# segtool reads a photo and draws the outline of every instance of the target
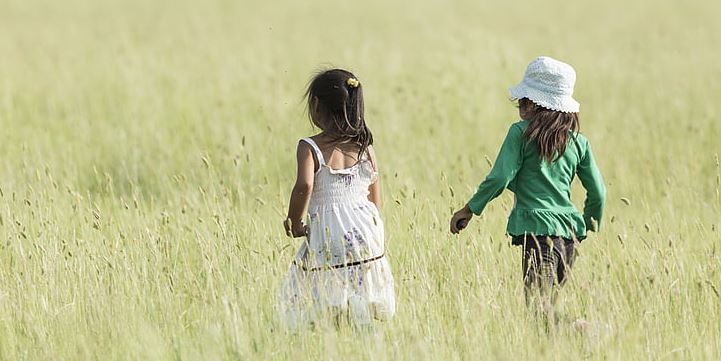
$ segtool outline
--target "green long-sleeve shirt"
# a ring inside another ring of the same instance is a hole
[[[508,221],[507,232],[511,236],[533,235],[559,236],[581,240],[585,238],[587,230],[595,231],[602,218],[606,192],[601,174],[595,162],[588,140],[582,134],[574,134],[563,155],[550,164],[541,159],[537,144],[527,142],[522,136],[528,126],[528,121],[519,121],[511,126],[492,169],[468,204],[473,214],[480,215],[489,201],[500,195],[506,187],[515,194],[515,204]],[[582,216],[571,201],[571,183],[576,173],[586,191],[586,198]]]

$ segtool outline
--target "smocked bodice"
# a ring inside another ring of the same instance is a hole
[[[311,199],[311,205],[316,207],[321,205],[339,203],[362,203],[368,201],[369,187],[373,182],[375,177],[375,173],[370,162],[366,160],[362,160],[352,167],[340,170],[336,170],[332,169],[326,165],[322,165],[316,174]]]
[[[376,180],[377,174],[371,162],[364,153],[356,164],[348,168],[336,170],[331,168],[325,163],[322,153],[314,141],[309,138],[302,139],[310,144],[319,163],[319,168],[315,174],[313,189],[310,202],[310,208],[316,208],[322,206],[342,203],[351,204],[363,204],[368,202],[369,186]]]

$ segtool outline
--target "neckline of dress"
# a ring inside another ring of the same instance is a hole
[[[322,164],[317,172],[321,172],[319,171],[324,168],[328,169],[331,174],[346,174],[363,163],[369,161],[366,159],[359,159],[356,163],[349,167],[339,169],[335,169],[329,166],[328,164],[324,163]]]

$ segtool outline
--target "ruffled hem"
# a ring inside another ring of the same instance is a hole
[[[576,210],[561,212],[548,210],[514,209],[511,213],[508,220],[507,233],[512,236],[535,235],[556,236],[571,239],[576,239],[580,241],[586,238],[586,229],[585,222],[581,214]]]
[[[307,272],[292,264],[279,291],[279,316],[287,329],[295,330],[320,321],[336,314],[347,314],[355,325],[369,324],[373,319],[385,321],[393,317],[395,313],[395,303],[394,282],[387,259],[383,258],[367,264],[338,269]]]

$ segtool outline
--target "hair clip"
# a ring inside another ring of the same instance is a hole
[[[357,88],[360,84],[360,83],[357,79],[353,78],[348,78],[346,82],[346,84],[352,88]]]

